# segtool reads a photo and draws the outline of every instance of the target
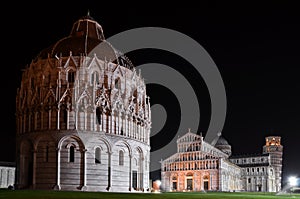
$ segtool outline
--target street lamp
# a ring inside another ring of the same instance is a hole
[[[288,178],[289,185],[292,186],[297,186],[297,183],[298,179],[296,177],[292,176]]]
[[[159,193],[160,191],[161,181],[159,180],[157,180],[153,182],[153,189],[154,193]]]

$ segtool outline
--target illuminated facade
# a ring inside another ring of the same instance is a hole
[[[266,138],[266,144],[263,148],[263,154],[257,155],[231,156],[231,147],[220,133],[213,144],[206,143],[202,136],[192,133],[190,131],[177,140],[177,153],[167,158],[161,162],[161,168],[162,188],[166,191],[232,191],[277,192],[281,190],[282,154],[283,148],[280,142],[280,137],[276,136],[271,136]]]
[[[21,85],[17,92],[16,101],[17,145],[17,173],[16,184],[18,188],[68,190],[129,192],[134,191],[144,192],[149,191],[150,140],[151,116],[149,98],[146,93],[145,82],[128,58],[117,50],[105,39],[101,25],[88,15],[75,22],[69,36],[63,38],[41,52],[23,72]]]
[[[9,186],[14,186],[15,182],[15,164],[11,162],[0,162],[0,188],[9,188]]]

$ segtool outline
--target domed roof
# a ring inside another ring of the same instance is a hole
[[[121,64],[129,68],[133,68],[133,65],[129,59],[124,55],[118,51],[107,41],[105,39],[101,25],[92,18],[88,15],[81,18],[74,23],[71,31],[70,35],[61,39],[52,45],[47,48],[43,49],[38,55],[35,59],[44,59],[50,57],[65,57],[70,55],[71,52],[73,56],[87,56],[91,51],[97,47],[96,53],[98,58],[104,60],[111,61],[117,64]],[[100,42],[101,44],[99,48]]]
[[[228,141],[222,136],[221,135],[217,141],[215,146],[225,145],[229,145]]]

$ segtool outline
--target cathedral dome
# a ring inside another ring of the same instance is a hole
[[[219,149],[225,153],[230,156],[232,153],[231,149],[231,145],[228,142],[222,135],[219,135],[219,137],[215,145],[215,147]]]
[[[225,145],[229,145],[228,141],[222,136],[221,135],[216,143],[216,146]]]

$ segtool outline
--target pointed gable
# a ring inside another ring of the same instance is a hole
[[[66,69],[70,67],[73,68],[77,68],[78,66],[77,62],[76,61],[72,55],[70,55],[67,60],[63,67],[63,68],[67,68]]]
[[[201,136],[191,132],[190,129],[189,130],[186,134],[181,137],[177,139],[177,143],[186,143],[195,142],[199,142],[201,140]]]
[[[115,76],[120,77],[120,76],[123,77],[123,72],[120,66],[121,65],[117,65],[114,69],[113,72]]]

